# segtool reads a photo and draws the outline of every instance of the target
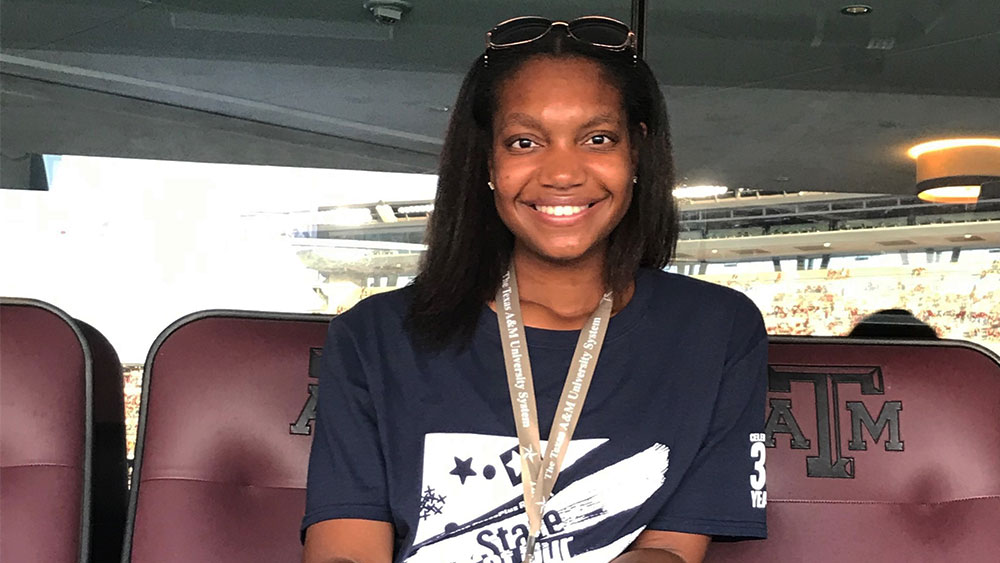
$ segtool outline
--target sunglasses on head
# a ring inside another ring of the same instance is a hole
[[[558,26],[565,27],[569,36],[578,41],[592,46],[611,51],[624,51],[630,48],[635,54],[636,50],[635,35],[624,22],[602,16],[584,16],[567,22],[551,20],[535,16],[525,16],[507,20],[498,24],[486,34],[486,50],[499,50],[527,44],[538,40],[547,35],[552,28]]]

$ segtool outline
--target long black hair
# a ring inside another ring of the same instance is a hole
[[[629,208],[609,237],[604,276],[608,288],[620,293],[631,284],[639,267],[663,268],[670,262],[677,240],[677,212],[672,194],[674,171],[665,102],[654,75],[646,63],[629,52],[613,52],[586,44],[555,28],[542,39],[518,47],[490,51],[477,59],[466,75],[453,110],[441,156],[437,193],[426,236],[428,248],[414,284],[414,295],[407,323],[417,343],[439,349],[452,344],[465,345],[473,333],[484,304],[493,299],[511,259],[514,237],[498,215],[491,190],[487,186],[493,135],[493,123],[501,85],[526,61],[534,57],[582,57],[600,64],[605,78],[619,90],[624,108],[632,147],[638,147],[637,178]]]

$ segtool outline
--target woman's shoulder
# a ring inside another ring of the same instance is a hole
[[[682,319],[687,330],[697,331],[707,338],[722,339],[728,342],[725,348],[727,357],[740,357],[767,338],[765,325],[761,311],[747,295],[735,289],[680,274],[650,270],[649,274],[651,289],[650,307],[656,309],[652,317],[661,323],[676,323],[678,319]]]
[[[649,287],[648,308],[652,313],[650,317],[662,323],[673,323],[682,318],[688,328],[705,331],[709,334],[728,334],[739,341],[746,338],[757,339],[765,332],[762,313],[755,303],[746,295],[738,290],[681,274],[655,270],[649,270],[645,273]]]
[[[334,322],[356,329],[368,329],[376,326],[385,327],[397,325],[401,328],[406,317],[412,300],[412,286],[381,292],[366,297],[350,308],[335,317]]]
[[[640,274],[646,279],[651,287],[651,296],[653,304],[687,304],[693,307],[714,309],[715,308],[731,311],[735,308],[742,309],[749,309],[756,312],[757,308],[745,294],[735,289],[685,275],[654,269],[643,269]]]

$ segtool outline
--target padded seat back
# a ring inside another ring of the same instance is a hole
[[[145,366],[139,430],[123,562],[193,562],[300,561],[299,525],[305,508],[305,490],[316,380],[309,377],[318,362],[330,317],[217,311],[200,313],[182,319],[163,332],[151,350]]]
[[[86,562],[89,548],[89,535],[91,416],[91,355],[81,330],[73,320],[55,307],[39,301],[3,298],[0,302],[0,562],[40,561],[55,563]]]
[[[951,341],[860,341],[856,339],[772,337],[770,349],[766,463],[769,540],[711,545],[707,562],[766,561],[995,561],[1000,551],[1000,394],[1000,364],[996,355],[976,345]]]

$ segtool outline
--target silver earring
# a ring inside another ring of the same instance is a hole
[[[495,187],[491,180],[487,182],[488,186],[491,191],[495,191]]]
[[[637,184],[638,180],[637,176],[633,176],[632,181],[632,182],[634,185]]]

